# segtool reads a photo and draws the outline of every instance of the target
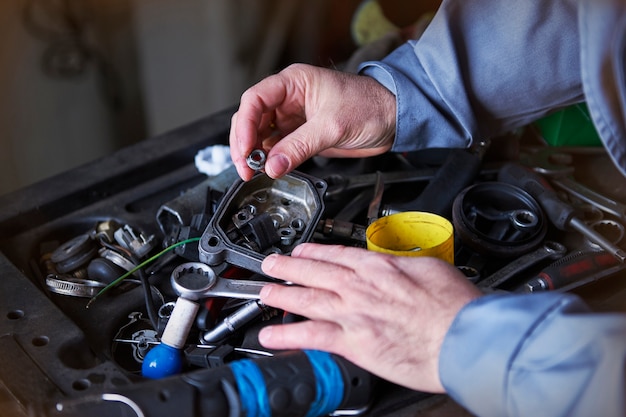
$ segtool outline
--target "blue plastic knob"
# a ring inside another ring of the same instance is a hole
[[[181,350],[175,348],[165,344],[161,343],[150,350],[145,357],[142,366],[142,373],[143,377],[151,379],[160,379],[180,373],[183,367],[183,359]]]

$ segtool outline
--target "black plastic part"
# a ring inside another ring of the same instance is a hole
[[[88,276],[90,280],[98,281],[107,284],[112,282],[126,272],[126,271],[109,260],[105,258],[94,258],[89,264],[87,270]]]
[[[191,346],[185,350],[185,355],[187,362],[191,365],[204,368],[216,368],[225,364],[234,351],[234,347],[228,344],[224,344],[214,348],[206,347]]]
[[[242,226],[241,230],[247,241],[251,242],[252,240],[256,245],[255,251],[263,252],[275,244],[280,241],[280,237],[275,228],[272,219],[268,213],[263,213],[253,218]]]
[[[222,366],[212,369],[205,369],[161,380],[149,381],[114,393],[136,405],[146,417],[192,416],[213,417],[244,417],[245,413],[241,396],[245,395],[253,401],[255,397],[265,390],[272,417],[293,417],[306,416],[316,395],[316,377],[308,357],[303,351],[291,351],[276,356],[252,360],[261,372],[265,386],[253,385],[258,392],[239,392],[237,382],[230,366]],[[340,370],[344,389],[339,409],[364,410],[368,405],[374,389],[375,379],[368,373],[337,356],[331,356]],[[68,401],[49,415],[54,416],[77,416],[94,415],[94,410],[103,411],[108,404],[103,399],[93,398],[88,401],[74,402]],[[128,416],[109,406],[107,417]]]
[[[453,202],[458,193],[474,181],[478,174],[482,160],[479,155],[465,149],[451,149],[446,159],[435,175],[418,197],[411,201],[401,204],[392,206],[392,210],[397,212],[404,211],[423,211],[437,214],[450,219]]]
[[[541,243],[547,232],[547,223],[543,220],[544,215],[539,205],[529,193],[516,186],[499,182],[484,182],[467,187],[455,198],[452,211],[452,217],[455,231],[463,245],[482,255],[493,256],[500,258],[508,258],[518,256],[535,248]],[[481,211],[504,212],[515,210],[527,210],[537,215],[537,224],[517,238],[507,241],[496,239],[490,235],[494,222],[474,214]]]
[[[570,222],[575,213],[573,208],[559,198],[550,185],[547,180],[542,177],[531,169],[516,163],[508,163],[503,166],[498,174],[498,180],[507,183],[518,186],[523,189],[535,198],[539,203],[554,226],[563,231],[567,231]]]

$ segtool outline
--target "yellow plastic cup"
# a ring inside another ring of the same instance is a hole
[[[371,224],[366,231],[367,249],[377,252],[401,256],[430,256],[439,258],[454,265],[454,238],[453,225],[445,218],[432,213],[422,212],[403,212],[380,218]]]

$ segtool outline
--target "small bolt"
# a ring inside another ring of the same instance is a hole
[[[246,159],[246,162],[249,168],[256,171],[263,169],[266,159],[266,155],[264,151],[259,149],[256,149],[251,152]]]

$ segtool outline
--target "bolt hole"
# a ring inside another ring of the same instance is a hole
[[[291,200],[284,198],[281,201],[281,202],[284,206],[288,206],[291,205]]]
[[[208,239],[208,245],[212,247],[215,247],[219,245],[219,238],[215,236],[213,236]]]
[[[323,182],[319,181],[315,183],[315,187],[319,189],[322,189],[327,185]]]
[[[72,387],[74,390],[79,391],[84,391],[88,389],[89,388],[91,384],[89,380],[85,379],[81,379],[73,382]]]
[[[167,402],[170,398],[170,392],[166,390],[162,390],[158,393],[158,397],[161,402]]]
[[[298,231],[302,231],[305,227],[305,223],[303,219],[297,218],[298,219],[293,219],[291,222],[291,227]]]
[[[23,310],[13,310],[7,313],[7,318],[10,320],[17,320],[23,318],[25,314]]]
[[[46,336],[40,336],[36,337],[32,340],[32,344],[37,347],[41,347],[46,346],[49,342],[49,338]]]

